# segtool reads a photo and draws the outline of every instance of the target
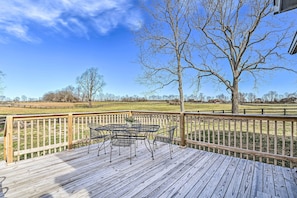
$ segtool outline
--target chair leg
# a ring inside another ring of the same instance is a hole
[[[172,145],[173,144],[169,143],[169,147],[170,155],[170,159],[172,159],[172,151],[173,153]]]
[[[153,141],[153,146],[154,152],[158,146],[157,143],[157,141]]]
[[[136,156],[136,144],[137,140],[134,145],[134,146],[135,158]]]
[[[130,166],[132,163],[132,143],[130,146]]]
[[[101,148],[102,145],[104,149],[104,151],[105,155],[106,154],[105,141],[106,140],[104,140],[100,147]],[[100,149],[98,151],[98,155],[100,150]]]
[[[112,161],[112,144],[110,144],[110,164]]]
[[[97,156],[99,156],[99,152],[100,152],[102,145],[104,147],[104,151],[106,155],[105,141],[105,139],[101,145],[98,143],[98,151]]]
[[[106,140],[104,138],[103,146],[104,144],[104,151],[106,155],[106,151],[105,142]]]
[[[89,139],[88,150],[88,155],[89,153],[91,141],[91,139]]]

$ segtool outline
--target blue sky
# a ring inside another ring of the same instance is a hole
[[[24,95],[30,98],[41,98],[45,93],[62,89],[70,85],[76,86],[75,79],[87,69],[93,67],[99,68],[99,73],[103,75],[106,85],[103,89],[103,93],[108,93],[116,95],[141,95],[149,89],[136,83],[136,79],[141,73],[141,66],[136,63],[138,51],[134,41],[133,32],[139,30],[145,21],[144,15],[139,8],[137,1],[129,0],[51,0],[40,1],[26,0],[0,1],[0,69],[5,75],[1,85],[5,87],[0,94],[12,99]],[[256,90],[250,81],[244,81],[241,85],[242,92],[252,92],[260,96],[270,91],[277,91],[281,93],[297,91],[296,76],[285,72],[280,72],[273,75],[267,75],[259,82]],[[207,95],[215,96],[224,92],[224,88],[205,82],[202,86],[200,91]],[[158,94],[173,94],[178,95],[177,89],[171,88],[158,92]],[[185,87],[187,96],[193,93],[193,88]],[[291,17],[296,15],[296,11],[290,11]]]

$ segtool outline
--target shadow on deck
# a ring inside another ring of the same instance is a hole
[[[174,147],[173,159],[169,159],[169,150],[167,145],[159,143],[155,155],[155,161],[151,158],[143,143],[139,142],[137,150],[137,156],[133,158],[131,166],[129,160],[129,148],[122,148],[120,156],[117,149],[113,149],[113,161],[109,163],[109,146],[106,155],[102,152],[97,157],[97,145],[91,145],[91,152],[87,155],[87,146],[59,153],[22,161],[12,164],[2,166],[0,172],[2,191],[5,197],[267,197],[297,197],[297,185],[294,170],[277,166],[232,157],[188,148]]]

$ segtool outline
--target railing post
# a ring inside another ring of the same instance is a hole
[[[73,143],[73,114],[68,114],[68,149],[72,149]]]
[[[4,158],[8,164],[13,162],[13,116],[7,116],[6,119],[6,133],[4,135]]]
[[[131,117],[133,116],[132,111],[129,111],[128,116]]]
[[[185,124],[184,120],[185,120],[184,114],[182,111],[180,114],[180,132],[181,142],[181,146],[185,146],[186,145],[185,136]]]

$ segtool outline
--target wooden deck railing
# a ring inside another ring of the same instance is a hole
[[[297,167],[297,117],[283,116],[267,116],[261,115],[257,116],[247,115],[216,114],[162,112],[123,111],[116,112],[86,113],[57,114],[41,115],[6,116],[6,127],[4,137],[4,159],[9,163],[25,159],[36,157],[69,149],[82,140],[88,139],[89,133],[88,122],[97,123],[102,125],[112,123],[124,123],[127,116],[132,115],[142,123],[151,124],[158,124],[162,127],[169,125],[174,125],[179,127],[175,135],[175,143],[177,144],[233,156],[291,167]]]
[[[295,167],[297,166],[297,117],[279,116],[246,115],[204,114],[186,113],[185,118],[186,128],[185,133],[188,135],[186,139],[188,146],[209,151],[230,155],[242,158],[250,159],[282,166]]]

